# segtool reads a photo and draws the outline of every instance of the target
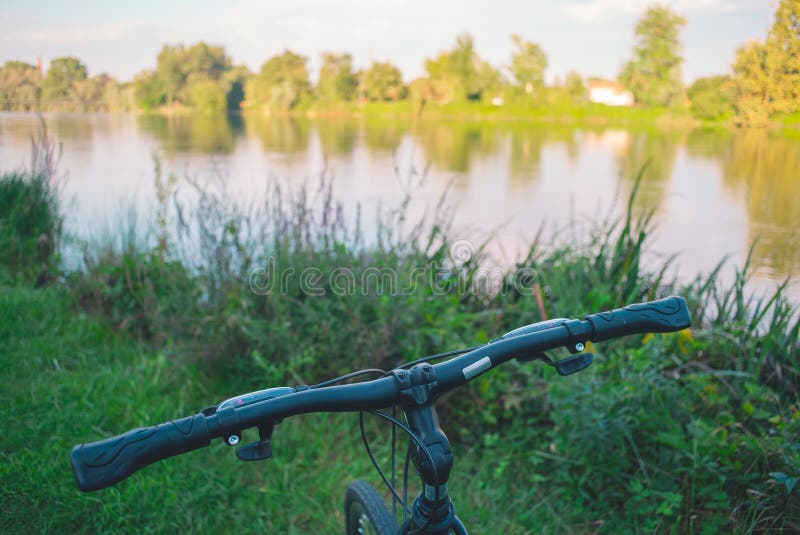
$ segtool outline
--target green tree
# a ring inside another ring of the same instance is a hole
[[[184,64],[184,71],[188,73],[198,73],[203,75],[212,80],[219,80],[225,72],[232,68],[232,61],[226,54],[224,47],[220,46],[213,46],[204,42],[200,42],[186,49],[183,56]]]
[[[529,94],[539,90],[544,86],[544,72],[548,64],[546,55],[542,48],[535,42],[527,41],[518,35],[514,34],[511,38],[515,46],[515,50],[512,55],[510,69],[519,87]]]
[[[188,47],[181,45],[164,45],[157,58],[156,74],[167,104],[172,104],[176,101],[187,105],[192,99],[192,86],[202,80],[218,81],[226,71],[232,68],[232,64],[223,47],[210,45],[204,42],[200,42]]]
[[[77,58],[67,57],[53,60],[47,77],[43,79],[38,69],[32,65],[16,61],[6,62],[0,69],[0,108],[29,111],[41,108],[63,111],[103,111],[123,109],[120,87],[116,80],[105,74],[89,77],[85,66]],[[47,92],[41,97],[43,89]]]
[[[764,44],[756,40],[752,40],[744,46],[737,50],[735,63],[733,67],[737,98],[736,105],[738,113],[738,121],[745,124],[755,125],[767,123],[772,110],[769,94],[770,79],[766,61],[767,49]]]
[[[70,87],[68,91],[67,100],[59,109],[69,111],[79,111],[83,112],[94,111],[105,111],[105,107],[104,96],[107,84],[115,82],[107,75],[103,74],[96,76],[75,81]]]
[[[698,79],[687,89],[687,95],[691,102],[691,111],[694,117],[704,120],[716,120],[730,118],[735,114],[736,88],[731,77],[726,75],[721,76],[703,77]]]
[[[191,98],[190,103],[193,109],[205,113],[213,113],[226,110],[227,106],[226,92],[219,82],[205,78],[199,78],[188,86],[188,88]]]
[[[487,89],[499,83],[500,75],[489,63],[481,59],[475,51],[473,38],[468,32],[457,37],[456,47],[449,51],[442,52],[434,58],[425,60],[425,68],[429,78],[431,87],[429,93],[434,99],[443,102],[466,99],[471,100],[479,100]]]
[[[406,94],[406,88],[403,83],[402,75],[400,70],[390,62],[377,62],[373,61],[370,67],[363,73],[364,79],[364,86],[367,99],[375,101],[392,101],[404,98]]]
[[[587,97],[584,82],[580,74],[574,71],[569,71],[566,76],[564,83],[564,87],[569,97],[571,103],[578,104],[585,102]]]
[[[633,92],[636,101],[648,106],[677,106],[683,101],[684,93],[681,71],[682,62],[680,32],[687,21],[665,6],[653,6],[648,8],[636,25],[635,34],[636,42],[633,59],[626,63],[619,76],[620,82]]]
[[[765,42],[754,40],[749,42],[738,50],[733,68],[737,99],[738,120],[742,123],[752,125],[765,124],[774,113],[792,113],[800,110],[800,0],[781,0],[776,10],[775,19]]]
[[[216,83],[225,96],[221,105],[216,97],[210,99],[203,99],[203,108],[207,110],[207,105],[213,101],[220,111],[230,107],[237,107],[242,97],[243,76],[228,75],[234,68],[223,47],[200,42],[190,46],[165,44],[157,55],[155,71],[139,73],[134,81],[134,95],[138,106],[144,109],[151,109],[164,105],[192,105],[199,93],[210,96],[212,86],[204,82]],[[233,95],[228,99],[228,93],[239,91],[238,98]]]
[[[181,89],[182,89],[185,83],[187,74],[182,63],[182,57],[185,51],[184,45],[171,46],[165,43],[157,56],[155,73],[152,79],[143,80],[148,86],[144,92],[147,93],[158,93],[163,95],[163,101],[168,104],[175,102]]]
[[[352,57],[349,53],[337,54],[324,51],[321,55],[322,63],[317,88],[318,96],[324,100],[332,102],[352,100],[356,95],[358,80],[352,69]]]
[[[298,105],[301,100],[309,95],[309,77],[307,67],[307,58],[287,50],[281,54],[274,56],[264,63],[258,75],[252,78],[246,86],[246,93],[249,105],[281,110],[288,110]]]
[[[85,80],[88,76],[87,68],[78,58],[72,57],[57,58],[52,60],[46,76],[42,84],[42,100],[46,107],[53,109],[57,108],[59,105],[71,100],[70,91],[77,81]]]
[[[446,95],[445,90],[450,90],[450,86],[447,87],[432,80],[428,77],[419,77],[410,81],[408,85],[408,91],[412,100],[419,105],[429,101],[438,102],[443,102],[453,100],[452,90]]]
[[[125,83],[121,84],[112,79],[111,82],[106,84],[103,94],[103,100],[106,111],[113,112],[130,111],[136,109],[136,103],[134,93],[135,89],[133,83]]]
[[[781,0],[776,10],[775,19],[766,40],[766,55],[765,59],[766,69],[769,74],[769,85],[768,90],[772,113],[792,113],[800,110],[800,0]]]
[[[156,73],[148,71],[137,74],[133,81],[134,87],[134,98],[138,107],[144,110],[152,110],[166,103],[167,98],[160,79]]]
[[[0,109],[16,111],[30,111],[38,108],[41,90],[41,74],[36,67],[27,63],[18,61],[7,61],[0,69]]]

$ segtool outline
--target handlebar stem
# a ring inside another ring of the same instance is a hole
[[[434,405],[432,403],[425,405],[404,404],[403,408],[410,427],[425,446],[427,454],[422,451],[421,446],[414,444],[412,451],[412,460],[424,486],[412,505],[412,525],[417,528],[425,525],[426,533],[449,533],[455,514],[452,501],[447,491],[449,477],[453,463],[453,455],[448,438],[441,428],[437,412]]]
[[[410,429],[415,432],[430,454],[430,458],[422,452],[419,445],[414,444],[412,460],[425,486],[425,495],[430,494],[430,498],[435,499],[437,489],[441,500],[446,494],[446,488],[453,462],[453,455],[447,436],[441,428],[437,412],[434,405],[430,404],[422,407],[403,407]]]

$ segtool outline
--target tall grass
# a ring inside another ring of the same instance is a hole
[[[70,278],[85,305],[101,311],[117,325],[144,339],[160,341],[177,337],[196,341],[193,357],[235,367],[263,366],[263,358],[287,372],[283,379],[303,377],[308,381],[369,363],[390,366],[453,340],[466,344],[474,331],[471,313],[481,308],[457,293],[479,265],[477,255],[456,265],[450,256],[451,242],[446,233],[450,221],[441,217],[441,205],[434,206],[424,220],[410,223],[406,220],[407,198],[397,209],[378,212],[376,229],[368,235],[362,230],[361,209],[348,218],[342,205],[334,199],[332,178],[323,172],[316,182],[294,191],[273,183],[258,202],[237,203],[226,193],[223,182],[214,179],[204,184],[188,178],[183,189],[161,200],[165,220],[149,239],[128,239],[126,248],[111,243],[87,248],[85,269]],[[314,288],[309,290],[309,276],[313,276]],[[430,278],[436,276],[436,288],[431,287]],[[441,300],[433,292],[442,289]],[[453,310],[460,301],[463,310]]]
[[[800,319],[796,305],[788,299],[786,289],[788,280],[777,286],[770,296],[754,296],[747,291],[754,243],[743,267],[736,270],[733,284],[727,287],[720,285],[717,275],[719,268],[706,278],[697,280],[690,290],[695,304],[695,317],[710,327],[717,345],[709,356],[715,366],[734,369],[785,394],[787,399],[795,398],[800,390]]]
[[[0,275],[7,280],[31,281],[39,285],[54,277],[58,262],[57,255],[60,243],[62,224],[59,202],[59,189],[62,177],[57,174],[58,149],[43,127],[40,138],[32,140],[32,154],[30,168],[4,172],[0,176]]]

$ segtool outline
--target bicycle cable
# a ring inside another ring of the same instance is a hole
[[[380,466],[379,466],[369,445],[369,441],[366,435],[363,416],[365,412],[373,412],[371,411],[361,411],[359,414],[359,425],[361,433],[362,441],[364,443],[365,449],[370,460],[384,483],[393,495],[393,499],[400,503],[403,507],[404,511],[407,511],[407,503],[402,501],[393,485],[389,482]],[[394,423],[392,420],[400,421],[388,416],[390,422]]]
[[[362,375],[371,374],[381,374],[383,377],[391,373],[384,370],[375,368],[369,368],[350,373],[339,377],[327,380],[309,387],[309,389],[314,389],[327,387]],[[392,371],[407,368],[420,363],[462,354],[473,350],[483,346],[475,346],[427,356],[402,364],[391,370]]]
[[[409,433],[409,435],[425,454],[428,460],[431,464],[433,479],[435,483],[434,504],[435,511],[440,500],[439,491],[441,485],[432,455],[429,449],[415,434]],[[406,472],[404,479],[404,496],[405,500],[403,503],[404,514],[409,513],[407,503],[407,475],[409,455],[411,451],[411,443],[407,450],[406,464],[405,468]],[[386,414],[379,411],[367,411],[371,413],[389,420],[393,424],[393,427],[399,427],[407,432],[412,431],[395,418],[391,418]],[[414,531],[409,531],[409,535],[416,533],[424,532],[432,518],[426,518],[424,523]],[[396,491],[394,488],[393,493],[396,497]]]
[[[408,497],[408,482],[409,464],[411,452],[411,444],[409,441],[406,451],[404,463],[403,486],[403,497],[404,503],[407,503]],[[404,510],[404,514],[403,521],[404,523],[408,520],[405,509]]]
[[[367,410],[359,412],[359,424],[364,445],[368,455],[373,465],[381,478],[394,497],[402,504],[404,510],[404,514],[410,514],[407,502],[400,499],[396,489],[392,486],[379,466],[372,452],[365,432],[363,414],[366,412],[381,417],[406,432],[419,448],[425,455],[431,464],[433,479],[435,483],[434,506],[434,511],[439,501],[439,479],[432,455],[429,449],[413,431],[407,426],[397,419],[387,414],[380,411]],[[427,518],[421,527],[413,532],[423,532],[430,522],[430,518]],[[406,461],[406,474],[408,466]],[[407,481],[407,476],[403,479]]]
[[[396,487],[396,456],[395,452],[396,438],[396,426],[392,425],[391,428],[391,451],[390,455],[391,461],[391,482],[393,487]],[[394,518],[397,519],[397,500],[392,496],[392,513]],[[396,412],[397,404],[392,404],[392,417],[396,418]]]
[[[483,347],[483,345],[478,345],[467,348],[459,349],[437,354],[426,356],[400,365],[392,370],[404,369],[420,363],[443,358],[462,354]]]
[[[369,374],[378,374],[385,375],[389,373],[384,370],[375,368],[371,369],[365,369],[354,372],[332,379],[324,381],[308,388],[310,389],[314,389],[326,387],[339,383],[358,376]]]

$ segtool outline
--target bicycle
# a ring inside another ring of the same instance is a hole
[[[221,438],[230,446],[238,446],[244,429],[258,428],[259,440],[236,449],[236,456],[243,461],[263,460],[271,456],[271,437],[275,425],[287,417],[314,412],[359,412],[362,437],[371,460],[396,502],[402,506],[404,521],[400,527],[374,487],[362,481],[351,483],[345,494],[346,533],[405,534],[466,534],[467,530],[456,514],[447,486],[453,462],[453,454],[447,437],[441,428],[434,403],[443,394],[464,384],[514,358],[524,361],[542,360],[562,375],[577,373],[592,364],[593,354],[584,351],[586,342],[600,342],[632,334],[679,331],[692,325],[690,315],[683,297],[669,297],[657,301],[635,304],[616,310],[588,315],[583,320],[560,318],[531,324],[509,332],[487,344],[426,357],[402,365],[387,372],[380,370],[362,370],[312,386],[282,387],[266,389],[231,398],[192,416],[146,428],[138,428],[105,440],[77,445],[71,451],[71,462],[78,489],[88,492],[111,486],[144,467],[160,460],[207,446],[212,438]],[[380,469],[369,447],[363,425],[364,412],[378,415],[410,436],[408,451],[423,488],[409,507]],[[573,355],[555,362],[545,352],[561,347],[568,349]],[[383,373],[378,379],[346,384],[338,384],[367,373]],[[399,405],[405,415],[406,423],[379,409]],[[429,361],[455,357],[434,365]]]

